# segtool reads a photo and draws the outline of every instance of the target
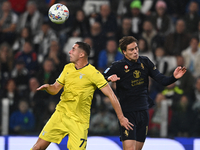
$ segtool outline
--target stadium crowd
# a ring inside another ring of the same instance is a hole
[[[54,111],[56,105],[59,101],[60,93],[54,96],[50,95],[43,91],[35,91],[39,86],[46,83],[53,84],[61,72],[65,64],[69,63],[69,57],[68,53],[74,41],[83,41],[87,43],[93,48],[89,58],[90,63],[96,67],[102,73],[112,62],[122,59],[123,55],[118,48],[118,41],[124,36],[133,36],[138,39],[138,44],[140,51],[140,55],[149,57],[153,61],[160,72],[166,75],[171,75],[176,66],[186,66],[187,70],[186,74],[178,81],[166,87],[160,86],[154,81],[150,79],[149,88],[149,94],[156,104],[153,108],[149,109],[150,117],[148,136],[159,137],[161,119],[161,102],[164,100],[172,100],[172,104],[168,109],[168,136],[173,137],[177,136],[186,137],[200,137],[200,40],[200,0],[110,0],[103,0],[99,1],[91,0],[51,0],[47,1],[31,0],[0,0],[0,7],[0,101],[4,98],[9,98],[9,134],[20,135],[35,135],[39,133]],[[91,111],[91,123],[89,131],[89,135],[119,135],[117,118],[109,101],[99,90],[95,91]],[[51,22],[48,17],[48,10],[51,5],[58,2],[68,6],[70,13],[70,18],[63,24],[55,24]],[[114,91],[116,90],[115,84],[111,84]],[[0,102],[0,108],[2,108],[2,102]]]

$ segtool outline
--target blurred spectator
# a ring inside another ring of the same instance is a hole
[[[95,53],[96,53],[93,47],[93,39],[90,37],[86,37],[83,39],[83,43],[84,42],[90,45],[91,49],[89,58],[87,59],[89,59],[89,63],[95,66],[96,68],[97,66],[97,61],[99,60],[95,60]]]
[[[200,78],[199,76],[196,80],[194,92],[193,95],[194,93],[193,99],[194,97],[194,102],[192,108],[195,113],[195,117],[196,119],[193,126],[192,136],[197,137],[199,137],[200,135],[200,127],[199,129],[200,123]]]
[[[176,61],[176,57],[174,56],[168,56],[164,53],[166,53],[163,47],[157,47],[155,50],[155,63],[158,70],[165,75],[169,75],[169,72],[170,74],[172,70],[177,67]]]
[[[186,26],[186,32],[192,35],[193,34],[198,31],[198,24],[200,17],[198,14],[198,11],[199,7],[197,2],[193,1],[191,1],[189,5],[189,10],[184,16],[184,18]]]
[[[58,76],[58,73],[55,71],[54,62],[51,58],[48,58],[44,60],[43,65],[42,67],[36,75],[37,78],[40,84],[40,85],[49,83],[52,84],[53,84]]]
[[[147,56],[153,63],[154,61],[154,56],[152,52],[152,51],[149,50],[147,41],[145,40],[147,39],[145,39],[141,37],[141,38],[138,39],[138,43],[139,51],[140,56]]]
[[[30,112],[28,102],[26,100],[22,100],[19,102],[18,109],[18,110],[12,113],[10,117],[10,123],[9,121],[10,130],[10,134],[23,135],[27,135],[33,133],[34,126],[35,122],[34,115]]]
[[[51,29],[48,23],[49,22],[43,22],[42,27],[41,25],[41,29],[34,37],[33,42],[35,46],[36,51],[38,55],[38,62],[41,63],[44,61],[44,57],[48,52],[50,44],[51,41],[54,40],[58,40],[57,36],[54,30]]]
[[[27,2],[29,1],[27,0],[7,0],[11,3],[12,9],[13,11],[19,15],[25,11]]]
[[[200,110],[200,78],[199,76],[196,80],[194,93],[194,97],[195,101],[192,107],[193,110]]]
[[[25,64],[23,60],[17,60],[17,61],[14,68],[13,69],[11,73],[11,76],[15,81],[19,94],[22,96],[24,92],[28,87],[29,75],[28,71],[25,66]]]
[[[149,136],[158,137],[160,136],[160,126],[162,121],[161,108],[161,101],[165,101],[168,100],[162,93],[158,93],[155,98],[156,106],[150,109],[149,110],[149,127],[148,131],[149,130],[148,134]],[[168,109],[168,119],[167,117],[168,125],[171,121],[172,111],[170,107]]]
[[[42,6],[41,5],[41,0],[38,0],[38,4],[40,8],[41,6],[40,12],[43,12],[44,18],[45,16],[44,20],[46,21],[50,19],[49,18],[47,14],[48,14],[48,10],[53,4],[58,3],[62,4],[68,7],[69,11],[69,15],[70,14],[68,19],[62,24],[57,24],[50,21],[48,23],[53,30],[57,32],[56,33],[59,39],[59,43],[61,51],[63,51],[63,48],[65,44],[68,40],[70,38],[68,33],[70,32],[73,24],[73,22],[74,18],[75,20],[73,11],[76,11],[76,9],[74,10],[71,9],[73,8],[69,6],[67,2],[69,2],[69,0],[65,1],[67,0],[56,0],[54,3],[54,0],[48,1],[50,2],[45,1],[42,3],[47,3]],[[75,2],[76,1],[72,0],[73,2],[74,4]],[[46,7],[48,8],[44,8],[45,5],[47,5]]]
[[[161,36],[165,36],[172,32],[174,27],[173,28],[173,24],[172,21],[170,17],[167,13],[167,5],[164,1],[160,0],[158,0],[156,3],[155,8],[156,12],[152,14],[151,19],[152,22],[156,30]]]
[[[60,46],[58,41],[54,40],[53,39],[50,43],[50,47],[48,53],[45,57],[45,59],[48,58],[52,59],[54,62],[55,66],[55,70],[59,72],[61,72],[66,64],[67,64],[67,55],[61,51]]]
[[[35,1],[32,0],[28,2],[26,6],[26,11],[22,14],[20,16],[19,20],[17,24],[17,31],[19,32],[25,27],[29,27],[31,30],[32,35],[35,35],[39,30],[43,20],[43,18],[41,14],[37,8],[37,3],[36,5]]]
[[[25,41],[24,45],[23,46],[23,51],[19,51],[15,56],[15,60],[18,61],[16,60],[20,60],[24,61],[25,65],[28,70],[30,75],[34,75],[36,72],[38,68],[37,58],[37,54],[34,52],[32,44],[30,41]]]
[[[32,77],[29,80],[29,88],[24,92],[24,96],[27,100],[29,104],[30,108],[30,109],[33,113],[35,117],[36,123],[35,125],[36,131],[41,130],[41,121],[42,121],[41,119],[42,115],[46,108],[46,105],[49,99],[49,95],[46,92],[42,91],[37,91],[37,89],[40,85],[37,79],[38,78]]]
[[[149,50],[152,50],[150,51],[154,52],[156,47],[161,46],[163,46],[164,42],[162,37],[158,35],[156,30],[155,30],[151,21],[149,20],[145,20],[143,24],[143,32],[141,33],[141,37],[143,38],[147,41]]]
[[[105,69],[111,65],[113,61],[121,60],[123,58],[123,54],[119,51],[118,52],[117,45],[117,44],[115,40],[111,39],[109,40],[108,40],[106,45],[106,49],[101,51],[99,54],[98,65],[98,67],[97,67],[100,72],[103,73],[101,72],[105,71]]]
[[[89,131],[92,133],[90,134],[101,135],[111,135],[116,134],[116,133],[118,130],[118,124],[116,116],[108,111],[109,110],[105,107],[106,106],[102,104],[100,107],[100,109],[98,113],[91,117],[91,121]]]
[[[102,34],[101,24],[97,22],[96,22],[92,24],[90,30],[91,35],[90,36],[93,40],[93,47],[95,51],[95,60],[98,60],[98,56],[100,51],[106,47],[106,45],[105,47],[107,39],[105,35]]]
[[[191,129],[192,131],[191,125],[193,125],[194,121],[194,112],[192,111],[190,101],[187,96],[183,95],[178,100],[177,108],[173,110],[172,118],[170,126],[170,130],[172,135],[176,137],[189,137],[191,134]]]
[[[1,86],[4,86],[7,79],[9,79],[11,70],[12,70],[13,66],[13,56],[12,51],[10,47],[7,43],[2,43],[0,46],[0,74],[1,82]]]
[[[112,12],[109,5],[103,4],[105,5],[101,5],[100,9],[100,13],[97,16],[95,20],[95,21],[100,23],[101,25],[103,35],[105,35],[107,37],[111,37],[115,36],[115,34],[117,30],[117,21],[116,17]]]
[[[26,27],[22,28],[22,29],[20,33],[16,39],[12,47],[14,54],[15,54],[20,51],[22,51],[22,48],[26,40],[32,41],[32,36],[30,28]]]
[[[2,92],[0,98],[0,99],[4,98],[8,98],[9,102],[9,114],[10,114],[16,110],[17,110],[18,104],[20,97],[17,90],[15,82],[13,79],[8,79],[10,80],[7,80],[5,87]]]
[[[133,33],[131,27],[132,29],[132,26],[131,19],[126,17],[122,19],[122,24],[123,25],[119,26],[116,36],[117,36],[117,43],[122,37],[127,36],[134,36],[137,40],[139,36],[140,35],[136,34]]]
[[[189,47],[182,51],[182,56],[184,57],[186,69],[187,67],[193,75],[195,77],[196,77],[200,76],[200,49],[198,46],[199,42],[199,39],[196,37],[192,37],[190,41]]]
[[[176,20],[180,18],[184,15],[185,15],[186,11],[186,7],[188,3],[190,0],[166,0],[166,2],[167,2],[170,9],[168,9],[169,12],[174,21],[175,23],[176,21]]]
[[[48,121],[54,112],[56,107],[56,103],[57,104],[54,100],[50,100],[48,103],[47,108],[43,113],[42,116],[42,120],[41,118],[42,122],[41,125],[42,123],[41,127],[45,125]]]
[[[0,43],[4,42],[8,42],[9,44],[13,44],[14,41],[16,36],[16,28],[18,17],[13,11],[12,13],[11,5],[9,1],[4,1],[1,7],[0,18]]]
[[[192,36],[198,37],[200,39],[200,19],[198,22],[197,30],[198,29]],[[200,40],[199,41],[198,47],[200,47]]]
[[[171,33],[167,36],[164,45],[165,43],[165,49],[168,55],[180,55],[182,51],[188,47],[189,46],[189,42],[190,38],[188,34],[185,33],[185,24],[184,20],[180,19],[178,21],[177,19],[175,30],[173,33]]]
[[[187,95],[191,97],[192,94],[194,89],[194,81],[195,79],[189,69],[188,69],[184,75],[177,81],[176,82],[176,83],[180,89],[183,89],[185,95]],[[176,56],[177,64],[177,66],[183,66],[181,67],[185,66],[185,62],[183,56],[179,55],[180,56]]]
[[[132,26],[132,31],[134,34],[138,34],[140,35],[142,33],[143,29],[142,30],[143,23],[145,19],[145,15],[141,13],[141,5],[142,5],[140,0],[134,0],[130,3],[130,7],[131,11],[129,14],[129,12],[123,15],[125,16],[122,17],[126,17],[131,18]]]
[[[167,99],[174,99],[174,97],[176,97],[185,93],[183,93],[184,91],[177,86],[176,82],[175,82],[171,84],[166,87],[165,88],[162,92],[162,93],[165,97]]]
[[[86,37],[84,36],[89,35],[90,29],[90,25],[89,20],[85,15],[84,11],[82,9],[78,9],[80,10],[77,10],[75,15],[74,18],[74,19],[71,26],[72,26],[72,29],[70,29],[69,34],[70,38],[71,36],[74,37]]]

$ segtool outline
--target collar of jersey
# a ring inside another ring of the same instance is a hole
[[[131,66],[137,63],[138,64],[142,63],[141,62],[139,58],[141,57],[138,58],[137,62],[133,62],[129,60],[125,57],[124,56],[124,60]]]
[[[81,68],[78,69],[74,66],[76,70],[79,70],[89,65],[89,63],[86,64],[86,65]]]

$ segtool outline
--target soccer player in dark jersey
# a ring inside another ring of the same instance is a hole
[[[122,60],[114,62],[110,67],[105,70],[104,76],[107,80],[112,82],[116,82],[117,87],[116,91],[124,114],[127,119],[134,125],[133,130],[128,130],[121,126],[120,127],[120,139],[123,144],[123,150],[141,150],[147,135],[149,118],[148,109],[153,103],[153,100],[148,96],[148,92],[149,76],[159,83],[165,86],[169,85],[174,82],[178,79],[182,77],[186,71],[186,67],[177,67],[173,73],[173,76],[167,77],[160,73],[156,68],[154,64],[150,61],[148,57],[140,56],[139,57],[138,40],[131,36],[126,36],[119,40],[119,46],[124,56]]]

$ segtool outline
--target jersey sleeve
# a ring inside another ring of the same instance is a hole
[[[66,72],[67,68],[66,70],[67,66],[65,66],[63,70],[59,76],[56,81],[60,84],[63,85],[65,84],[65,76]]]
[[[171,84],[175,82],[176,81],[178,80],[173,76],[173,75],[169,77],[166,76],[159,72],[159,71],[153,63],[148,59],[148,63],[149,73],[150,77],[151,77],[156,81],[164,86],[170,85]]]
[[[116,74],[117,70],[117,69],[113,63],[111,66],[106,69],[103,73],[104,76],[107,81],[107,79],[108,77],[114,74]]]
[[[108,83],[105,79],[103,75],[98,71],[96,70],[92,75],[91,79],[94,84],[100,89],[101,89],[107,85]]]

